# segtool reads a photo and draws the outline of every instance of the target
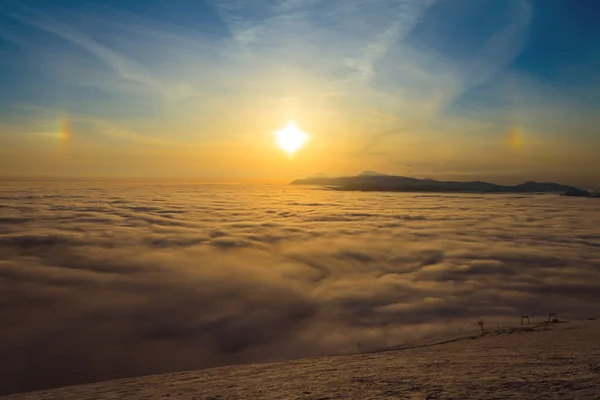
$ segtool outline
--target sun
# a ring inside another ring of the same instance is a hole
[[[279,147],[287,152],[291,155],[299,149],[303,147],[304,143],[309,139],[308,135],[295,125],[295,123],[290,121],[284,128],[279,131],[275,132],[276,142]]]

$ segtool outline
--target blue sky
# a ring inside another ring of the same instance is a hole
[[[369,169],[422,176],[504,179],[537,178],[589,183],[600,166],[593,148],[600,143],[597,112],[600,101],[600,28],[595,20],[600,11],[600,4],[593,0],[245,0],[7,1],[0,11],[0,143],[3,147],[0,176],[60,175],[176,177],[293,177],[323,171],[338,175]],[[272,147],[272,133],[292,120],[312,137],[308,146],[291,161]]]

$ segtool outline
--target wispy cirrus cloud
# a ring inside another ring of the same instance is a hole
[[[69,25],[68,21],[55,19],[52,16],[33,11],[26,15],[14,13],[8,14],[12,17],[29,26],[40,29],[57,36],[82,49],[104,62],[120,79],[138,84],[150,89],[162,96],[176,98],[189,94],[189,87],[182,83],[172,83],[165,80],[126,55],[120,52],[103,45],[81,31]]]
[[[3,29],[1,35],[28,52],[43,69],[38,87],[29,88],[27,99],[9,102],[11,108],[42,101],[44,108],[56,107],[56,114],[66,112],[109,124],[138,138],[148,137],[147,144],[173,141],[193,145],[207,142],[247,146],[271,144],[266,137],[292,118],[317,138],[311,142],[311,160],[329,158],[318,152],[340,154],[335,163],[346,173],[367,168],[387,169],[404,152],[426,154],[433,143],[444,143],[445,147],[461,146],[446,162],[458,165],[472,149],[467,143],[481,142],[490,148],[515,125],[530,139],[521,143],[553,142],[572,126],[594,126],[594,121],[581,105],[590,99],[590,89],[568,87],[556,88],[514,68],[514,62],[525,48],[533,19],[533,2],[526,0],[504,1],[496,12],[469,2],[445,2],[402,0],[353,1],[290,1],[280,2],[219,0],[197,3],[173,18],[154,13],[151,7],[139,13],[106,5],[93,15],[82,9],[9,7],[3,12],[28,29]],[[193,24],[179,23],[183,14],[213,15]],[[328,166],[304,163],[304,175]],[[491,21],[482,27],[473,22],[462,25],[460,20]],[[485,167],[478,162],[470,167],[475,171]],[[55,101],[40,100],[41,92]],[[47,40],[52,46],[38,45]]]
[[[398,46],[390,56],[381,62],[379,73],[375,78],[377,87],[386,94],[379,98],[377,104],[389,113],[397,117],[394,126],[369,138],[362,151],[367,151],[385,138],[398,135],[408,131],[427,131],[433,124],[443,122],[452,123],[454,116],[445,114],[446,109],[462,94],[480,85],[487,83],[490,78],[500,73],[520,52],[528,34],[528,29],[532,14],[532,5],[524,0],[515,3],[511,11],[509,20],[497,31],[492,34],[471,58],[453,59],[438,53],[427,47]]]

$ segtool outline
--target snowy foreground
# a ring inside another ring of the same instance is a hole
[[[224,367],[192,372],[175,373],[120,380],[3,397],[3,399],[148,399],[282,399],[314,400],[337,399],[563,399],[600,399],[600,323],[593,321],[581,321],[556,324],[494,329],[483,337],[478,335],[423,341],[399,348],[374,353],[316,358],[277,363]]]

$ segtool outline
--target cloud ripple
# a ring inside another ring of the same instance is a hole
[[[567,318],[582,318],[600,313],[600,202],[545,195],[442,195],[345,193],[281,186],[117,184],[3,184],[0,191],[0,392],[7,393],[143,374],[354,351],[359,341],[364,351],[443,331],[475,328],[480,317],[490,324],[517,323],[521,314],[540,317],[551,311]]]

